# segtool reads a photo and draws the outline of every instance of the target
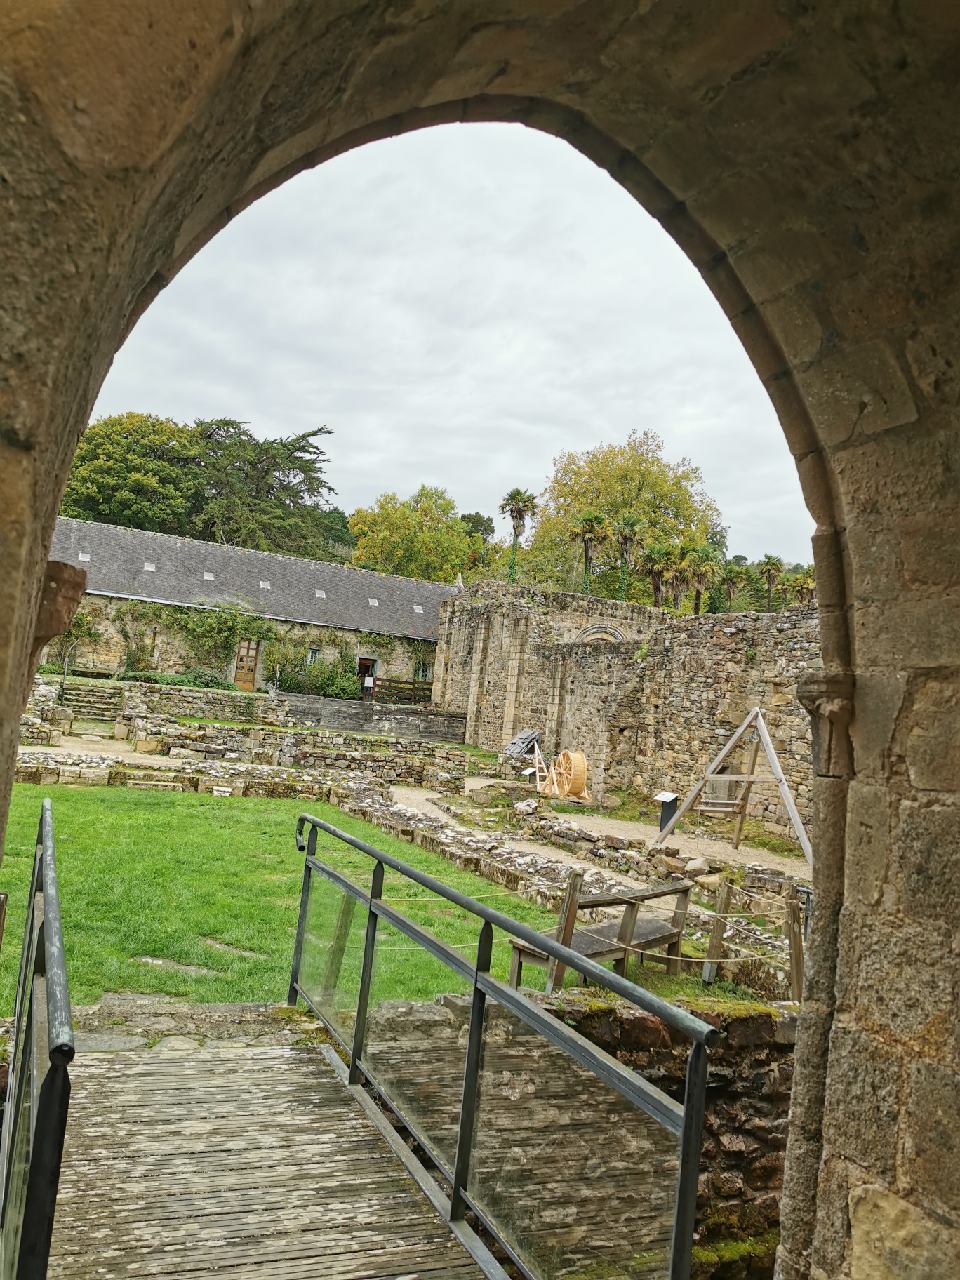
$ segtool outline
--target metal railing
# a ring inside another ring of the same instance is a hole
[[[13,1027],[9,1048],[7,1089],[0,1145],[0,1277],[4,1280],[44,1280],[47,1270],[70,1093],[68,1066],[74,1056],[74,1038],[58,894],[51,801],[43,800],[27,912]]]
[[[623,1276],[636,1280],[689,1280],[707,1076],[707,1048],[719,1034],[708,1024],[531,928],[317,818],[303,814],[297,824],[297,847],[306,853],[288,1004],[302,997],[342,1047],[349,1062],[349,1084],[370,1087],[402,1122],[450,1186],[442,1207],[455,1225],[470,1211],[485,1225],[523,1274],[532,1279]],[[689,1042],[683,1105],[491,973],[495,936],[502,945],[515,938],[659,1019],[644,1026],[665,1044]],[[478,940],[465,957],[383,899],[386,873],[400,875],[401,899],[417,898],[428,916],[464,914],[479,924]],[[365,891],[316,856],[320,833],[367,855],[373,862],[370,889]],[[502,1267],[480,1263],[486,1275],[503,1277]]]

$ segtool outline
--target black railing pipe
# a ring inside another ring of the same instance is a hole
[[[656,1016],[668,1026],[695,1042],[708,1046],[716,1042],[721,1033],[694,1015],[657,997],[626,979],[530,927],[451,888],[435,878],[312,815],[301,814],[297,826],[297,848],[304,851],[303,829],[308,823],[397,871],[405,877],[559,961],[603,987]]]

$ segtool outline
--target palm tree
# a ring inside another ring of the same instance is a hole
[[[723,567],[718,554],[715,549],[708,544],[700,544],[689,549],[684,559],[685,567],[694,590],[694,615],[698,616],[701,610],[703,593],[709,590],[719,582],[723,573]]]
[[[728,611],[732,611],[734,600],[745,579],[745,567],[734,560],[728,560],[723,563],[722,574],[722,581],[725,591]]]
[[[499,508],[501,514],[509,516],[512,524],[513,536],[509,569],[509,582],[515,582],[517,575],[517,555],[519,542],[524,532],[527,520],[535,513],[537,505],[536,496],[524,489],[515,486],[502,499]]]
[[[612,529],[619,550],[620,562],[619,599],[626,600],[629,575],[639,531],[643,523],[641,517],[631,513],[620,516]]]
[[[582,544],[584,564],[583,589],[584,594],[589,594],[591,574],[595,546],[604,539],[608,531],[604,516],[594,510],[586,510],[579,516],[571,531],[572,538]]]
[[[676,559],[676,549],[670,543],[663,542],[646,545],[642,561],[643,569],[650,576],[654,607],[663,607],[664,589],[667,577]]]
[[[816,584],[814,574],[811,568],[805,567],[784,577],[784,585],[788,592],[802,605],[808,605],[813,602],[816,592]]]
[[[776,585],[783,574],[785,566],[780,558],[771,554],[767,554],[762,558],[757,567],[759,574],[766,584],[767,598],[767,612],[773,612],[773,593]]]
[[[686,557],[680,557],[673,562],[665,575],[666,582],[671,593],[674,611],[680,612],[683,597],[690,584],[689,579],[689,572],[686,562]]]

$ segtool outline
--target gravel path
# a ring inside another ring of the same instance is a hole
[[[721,861],[731,865],[758,865],[805,882],[811,879],[810,869],[804,857],[790,857],[746,846],[736,849],[727,842],[689,834],[673,833],[668,839],[668,846],[715,861]],[[659,831],[655,824],[636,822],[589,813],[560,815],[595,835],[610,835],[650,844]],[[415,787],[393,787],[392,792],[396,802],[452,824],[451,818],[435,805],[439,793]],[[578,866],[591,865],[553,846],[509,837],[510,846],[547,854]],[[453,823],[475,835],[476,829]],[[468,790],[480,789],[469,784],[473,780],[468,778]],[[484,778],[480,784],[490,785]]]

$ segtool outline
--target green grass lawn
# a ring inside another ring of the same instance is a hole
[[[304,858],[294,843],[296,817],[304,808],[473,896],[490,899],[494,906],[535,927],[553,929],[556,916],[432,854],[398,840],[327,805],[299,800],[222,798],[190,793],[152,793],[118,788],[81,788],[17,785],[14,790],[0,885],[9,895],[6,935],[0,958],[0,1013],[11,1011],[40,803],[46,794],[52,797],[67,958],[74,1002],[93,1003],[103,992],[161,992],[198,1001],[282,1001],[286,996]],[[447,942],[473,955],[479,928],[477,920],[391,872],[384,897]],[[368,887],[373,864],[370,858],[324,835],[317,856],[362,886]],[[423,973],[434,964],[419,948],[402,954],[406,965],[396,968],[395,996],[416,995],[423,982],[412,981],[412,969]],[[212,974],[192,975],[137,961],[142,955],[210,969]],[[497,946],[494,971],[505,977],[509,960],[507,943]],[[208,938],[259,954],[248,957],[209,946]]]
[[[287,992],[303,865],[294,837],[297,816],[304,809],[534,928],[553,932],[557,915],[328,805],[296,799],[241,799],[189,793],[155,793],[117,788],[40,787],[20,784],[14,788],[0,887],[9,894],[6,933],[0,956],[0,1016],[12,1013],[25,908],[41,799],[52,796],[67,961],[74,1003],[93,1003],[105,992],[163,993],[197,1002],[284,1001]],[[467,988],[458,977],[391,926],[381,920],[374,986],[375,999],[422,999]],[[384,898],[470,960],[475,957],[479,926],[477,918],[388,870]],[[694,1006],[749,994],[721,983],[706,991],[696,977],[669,978],[658,964],[646,964],[633,975],[653,992]],[[371,858],[321,833],[317,857],[363,887],[369,886],[373,863]],[[349,990],[359,973],[366,913],[359,906],[353,914],[339,985]],[[341,897],[332,889],[311,904],[311,933],[331,938]],[[508,975],[509,942],[497,932],[492,972],[502,979]],[[205,968],[209,973],[190,974],[140,961],[142,956]],[[524,984],[543,988],[544,969],[524,969]],[[213,941],[256,954],[245,955],[211,945]]]

